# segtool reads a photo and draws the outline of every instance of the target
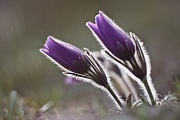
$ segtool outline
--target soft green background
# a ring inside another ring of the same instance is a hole
[[[80,48],[87,47],[92,51],[95,50],[100,50],[100,47],[85,25],[87,21],[94,21],[94,17],[101,9],[127,32],[135,32],[144,43],[150,55],[152,64],[152,77],[158,92],[162,94],[167,93],[170,89],[174,89],[173,82],[174,76],[179,75],[180,71],[180,13],[179,15],[180,7],[180,0],[100,0],[0,0],[0,90],[1,94],[8,95],[11,90],[15,90],[23,97],[39,101],[43,103],[52,100],[62,101],[70,98],[79,97],[85,92],[92,89],[90,85],[81,84],[74,86],[68,86],[63,82],[64,77],[59,69],[48,60],[39,52],[39,48],[41,48],[46,40],[47,36],[51,35],[57,38],[68,42]]]

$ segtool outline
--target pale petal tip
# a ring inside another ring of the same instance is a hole
[[[99,13],[100,14],[104,14],[104,12],[100,10]]]
[[[91,23],[92,25],[93,23],[89,21],[87,23],[86,21],[86,26],[89,27]]]

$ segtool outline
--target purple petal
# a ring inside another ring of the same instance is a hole
[[[97,36],[100,40],[105,41],[105,38],[104,37],[99,30],[96,24],[89,22],[88,21],[87,25]]]
[[[84,53],[79,49],[74,46],[71,45],[62,41],[58,41],[58,40],[50,36],[47,39],[46,44],[45,42],[44,48],[41,49],[41,51],[61,65],[63,67],[71,71],[79,73],[82,73],[87,72],[85,71],[89,69],[89,66],[85,63],[83,59],[83,55]]]
[[[101,11],[100,11],[98,15],[96,15],[95,20],[95,24],[89,22],[88,25],[91,30],[97,35],[100,40],[109,51],[117,57],[124,60],[130,59],[127,57],[131,57],[135,52],[135,47],[129,36],[116,25],[115,24],[112,20]],[[129,55],[124,56],[126,55],[124,54],[129,54]],[[131,53],[133,54],[130,55],[130,53]]]

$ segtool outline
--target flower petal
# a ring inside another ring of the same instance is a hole
[[[40,49],[41,51],[42,52],[51,58],[59,64],[66,69],[71,71],[73,72],[82,73],[86,72],[89,68],[89,66],[85,63],[83,59],[83,55],[84,53],[79,49],[74,46],[71,45],[62,41],[59,41],[51,36],[50,35],[47,39],[46,44],[45,42],[44,48]]]

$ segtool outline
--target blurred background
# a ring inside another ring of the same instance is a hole
[[[99,0],[37,0],[30,1],[26,0],[0,0],[0,95],[9,95],[11,90],[16,90],[19,95],[25,98],[37,101],[41,104],[43,104],[50,100],[58,101],[63,104],[66,102],[81,98],[85,98],[96,94],[95,96],[99,96],[102,92],[93,88],[92,86],[82,83],[75,85],[68,85],[64,83],[64,77],[59,69],[42,55],[39,50],[45,42],[47,36],[51,35],[57,38],[70,43],[80,48],[87,47],[92,51],[99,50],[101,48],[89,30],[84,24],[88,21],[94,21],[95,16],[99,10],[103,11],[127,32],[134,32],[144,43],[151,58],[152,68],[152,77],[158,93],[165,94],[170,90],[175,91],[174,83],[176,78],[180,77],[180,13],[179,15],[180,7],[180,0],[175,0],[171,1],[167,0],[149,1],[151,0],[138,0],[140,1],[129,0],[125,1],[121,0],[111,0],[107,1]],[[103,93],[102,97],[105,97]]]

